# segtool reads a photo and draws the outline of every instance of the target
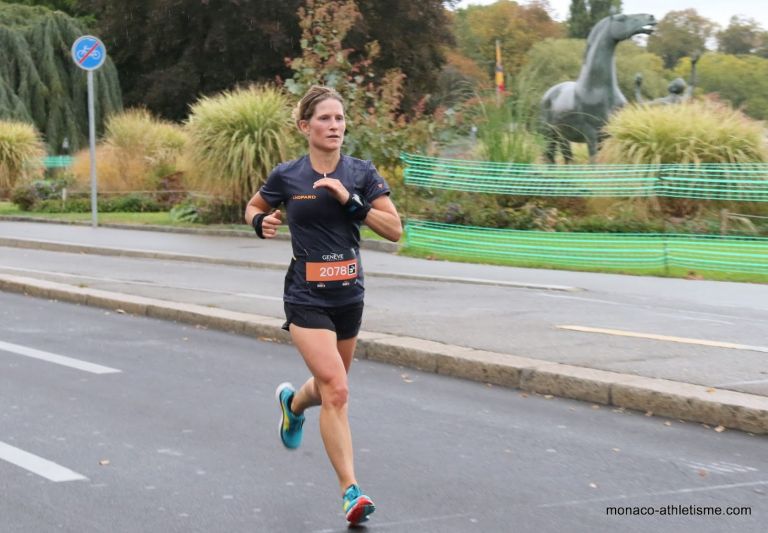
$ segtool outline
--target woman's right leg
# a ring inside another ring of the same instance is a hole
[[[299,415],[303,413],[307,408],[318,406],[322,404],[322,398],[316,385],[314,375],[305,382],[295,394],[291,404],[291,410],[294,414]],[[357,338],[353,338],[336,341],[337,350],[341,356],[347,374],[348,374],[354,355]]]
[[[303,328],[290,324],[290,331],[294,345],[298,348],[313,377],[305,383],[297,393],[292,403],[291,410],[298,414],[311,405],[320,405],[320,430],[327,454],[337,475],[342,493],[349,486],[356,483],[353,462],[353,452],[351,434],[348,419],[348,391],[347,368],[337,347],[336,333],[331,330]]]

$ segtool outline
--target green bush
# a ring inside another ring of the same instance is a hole
[[[103,212],[129,212],[133,213],[140,212],[156,212],[161,211],[161,207],[157,201],[151,197],[138,195],[127,195],[125,196],[118,196],[105,199],[99,201],[99,210]]]
[[[598,160],[603,163],[627,164],[714,163],[747,163],[768,161],[768,150],[765,145],[763,126],[724,104],[710,101],[698,100],[684,104],[661,106],[636,105],[628,106],[612,116],[604,130],[609,135],[598,154]]]
[[[197,188],[224,199],[226,204],[244,206],[247,201],[259,188],[273,167],[294,155],[291,131],[294,127],[291,118],[291,109],[287,98],[280,90],[266,86],[256,86],[224,92],[212,97],[203,97],[192,106],[187,128],[190,138],[188,157],[195,169]]]
[[[197,205],[189,203],[184,203],[173,206],[169,213],[171,220],[175,222],[190,222],[194,223],[200,221],[200,218]]]
[[[35,176],[42,176],[43,170],[41,160],[45,154],[42,142],[34,127],[26,123],[0,120],[0,197],[4,191],[11,191],[19,180],[29,179]]]
[[[33,211],[41,213],[86,213],[91,211],[91,204],[89,199],[85,198],[76,198],[72,199],[68,199],[65,203],[60,199],[54,199],[42,200],[35,204]]]
[[[97,173],[101,190],[118,191],[158,190],[162,188],[162,180],[165,176],[177,174],[182,165],[182,157],[187,141],[187,135],[180,126],[155,118],[149,111],[139,108],[112,115],[107,120],[104,140],[97,149]],[[82,189],[88,188],[90,181],[90,154],[86,149],[76,155],[71,169]]]
[[[666,230],[663,220],[648,220],[621,218],[611,218],[599,215],[594,215],[578,219],[570,220],[557,226],[558,231],[606,233],[664,233]]]
[[[33,207],[40,199],[35,188],[32,184],[20,184],[14,188],[11,194],[11,201],[19,207],[23,211],[30,211]]]
[[[137,195],[128,195],[109,198],[101,198],[98,202],[98,212],[109,213],[119,212],[124,213],[155,212],[162,211],[157,201],[150,197]],[[90,198],[83,197],[69,198],[65,202],[60,199],[52,198],[37,201],[31,209],[36,212],[51,213],[82,213],[91,211],[91,205]]]
[[[44,200],[56,198],[61,198],[62,190],[68,186],[68,180],[65,178],[54,178],[56,179],[36,180],[31,184],[40,199]]]

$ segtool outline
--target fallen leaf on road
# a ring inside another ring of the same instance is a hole
[[[711,388],[707,388],[706,391],[708,393],[715,393],[717,389],[709,387]]]
[[[110,464],[110,461],[106,459],[103,459],[99,461],[99,463],[100,465],[105,466]]]
[[[554,397],[555,396],[551,395],[548,394],[543,396],[545,399],[550,400],[554,398]]]
[[[716,427],[715,426],[714,430],[719,433],[721,433],[725,431],[726,429],[724,426],[720,425]]]
[[[122,309],[116,309],[116,312],[119,314],[126,314],[126,311]]]
[[[600,409],[600,405],[593,405],[590,407],[594,410],[596,410]]]
[[[405,383],[412,383],[413,381],[409,376],[408,374],[402,374],[401,377]]]
[[[526,393],[521,393],[519,396],[523,398],[528,398],[529,395]]]
[[[699,477],[706,477],[708,474],[707,470],[703,469],[698,470]]]
[[[653,416],[653,412],[651,411],[647,411],[645,414],[646,417],[650,417]]]
[[[665,421],[667,422],[664,422],[664,425],[668,427],[671,427],[672,425],[673,424],[669,421]]]
[[[614,452],[618,452],[616,453],[620,452],[620,448],[612,448],[613,453]]]

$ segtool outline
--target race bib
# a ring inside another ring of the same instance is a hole
[[[319,289],[348,287],[354,285],[358,275],[358,260],[353,250],[349,250],[341,252],[310,253],[306,262],[306,280],[309,285]]]

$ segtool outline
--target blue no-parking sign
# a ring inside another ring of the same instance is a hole
[[[101,67],[106,59],[106,50],[105,46],[101,40],[94,36],[86,35],[78,38],[74,43],[71,50],[72,57],[77,66],[88,71],[92,71]]]

